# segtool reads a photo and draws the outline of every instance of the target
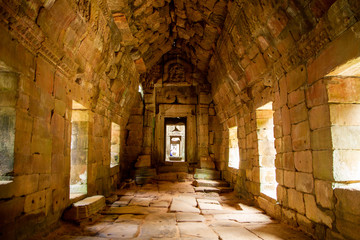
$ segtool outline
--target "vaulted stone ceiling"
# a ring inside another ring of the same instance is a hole
[[[211,57],[215,49],[216,42],[221,32],[227,12],[227,0],[131,0],[127,1],[119,0],[109,0],[108,4],[114,18],[115,22],[122,33],[122,38],[123,44],[130,48],[132,57],[136,64],[139,71],[144,72],[148,70],[165,54],[175,47],[181,49],[185,55],[197,69],[206,74]]]

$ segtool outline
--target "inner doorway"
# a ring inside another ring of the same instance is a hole
[[[186,158],[185,156],[186,150],[186,118],[166,118],[165,121],[165,161],[168,162],[185,162]]]

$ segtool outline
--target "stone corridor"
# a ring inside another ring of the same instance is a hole
[[[61,227],[45,237],[37,237],[31,239],[62,240],[94,240],[127,239],[201,239],[211,240],[215,239],[228,240],[274,240],[278,239],[295,240],[303,240],[312,239],[304,234],[276,221],[265,215],[263,211],[236,197],[234,193],[197,192],[191,181],[180,182],[156,181],[151,184],[139,186],[133,184],[127,188],[117,191],[115,195],[107,199],[108,203],[105,209],[90,218],[72,224],[68,222],[62,222]]]
[[[47,239],[135,238],[230,239],[306,239],[305,234],[317,240],[360,240],[360,75],[360,0],[0,0],[0,240]],[[193,179],[225,181],[217,186],[204,186],[204,181],[191,186]]]

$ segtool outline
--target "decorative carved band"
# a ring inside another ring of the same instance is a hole
[[[30,19],[24,15],[20,17],[4,2],[0,2],[0,24],[10,31],[9,32],[13,38],[17,39],[24,47],[34,54],[39,54],[45,58],[48,62],[52,64],[67,77],[73,76],[76,72],[77,64],[69,58],[65,56],[63,52],[56,47],[56,45],[46,38],[40,28]]]

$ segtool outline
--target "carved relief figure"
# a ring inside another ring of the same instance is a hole
[[[186,80],[185,77],[185,70],[183,65],[179,64],[173,64],[175,65],[171,65],[169,69],[169,77],[168,81],[173,82],[182,82]]]

